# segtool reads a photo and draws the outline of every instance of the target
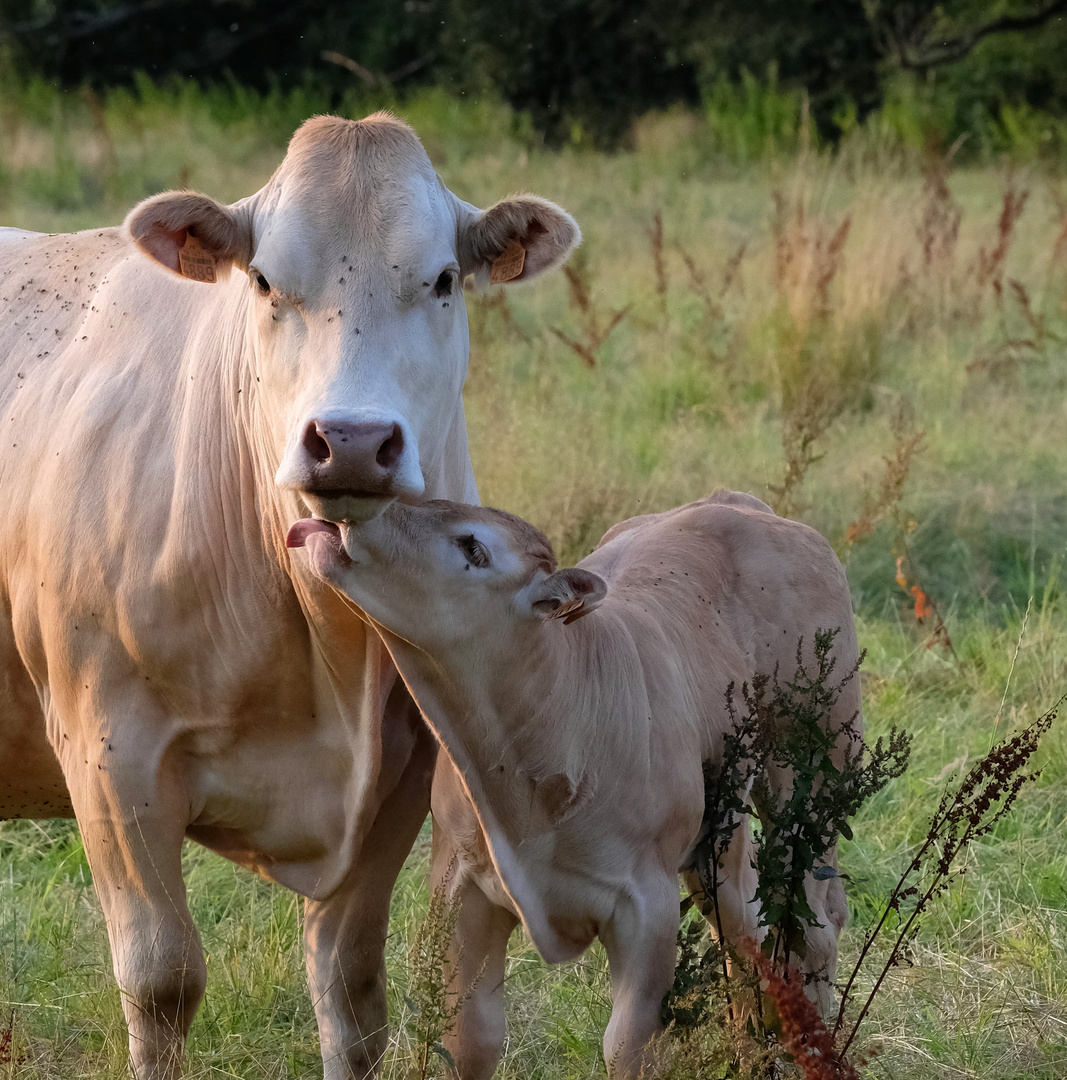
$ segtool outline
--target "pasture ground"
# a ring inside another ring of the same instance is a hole
[[[587,237],[569,278],[469,298],[473,356],[467,391],[473,457],[484,501],[524,515],[549,532],[565,565],[583,556],[614,520],[686,502],[720,486],[749,490],[818,527],[835,544],[849,571],[863,646],[866,720],[872,737],[900,724],[915,735],[911,770],[864,808],[842,853],[854,916],[843,942],[843,970],[951,778],[1000,736],[1036,717],[1067,688],[1067,617],[1061,583],[1067,535],[1067,179],[1049,166],[949,165],[861,131],[835,154],[809,152],[737,166],[715,153],[698,118],[680,112],[641,122],[628,153],[547,152],[504,110],[424,95],[401,109],[415,125],[449,187],[480,206],[518,188],[540,192],[574,212]],[[966,867],[916,938],[908,967],[893,972],[865,1032],[871,1078],[1055,1080],[1067,1074],[1067,743],[1061,722],[1045,740],[1042,774],[999,828],[969,852]],[[115,222],[143,195],[186,184],[228,201],[256,190],[280,159],[288,133],[318,103],[143,88],[137,93],[63,98],[43,87],[8,91],[0,106],[0,209],[5,224],[54,232]],[[70,822],[0,822],[0,1078],[125,1077],[126,1040],[103,924],[76,829]],[[188,1077],[315,1077],[318,1048],[299,949],[300,902],[192,845],[185,852],[190,901],[208,955],[209,989],[190,1039]],[[594,948],[580,963],[548,968],[518,934],[508,962],[509,1036],[501,1077],[553,1080],[598,1074],[600,1037],[610,1007],[603,953]],[[392,1034],[385,1076],[407,1076],[412,1060],[406,950],[426,905],[427,829],[398,883],[389,953]]]

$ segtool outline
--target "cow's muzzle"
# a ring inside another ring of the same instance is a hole
[[[417,495],[405,473],[406,440],[401,425],[391,421],[351,421],[340,419],[310,419],[278,480],[285,486],[297,490],[318,516],[332,520],[363,520],[375,516],[395,497]]]

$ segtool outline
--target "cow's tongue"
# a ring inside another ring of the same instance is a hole
[[[335,523],[318,519],[309,518],[299,520],[292,524],[286,538],[286,547],[291,548],[305,547],[309,545],[316,548],[321,546],[330,549],[336,557],[346,564],[351,562],[344,548],[339,526]]]

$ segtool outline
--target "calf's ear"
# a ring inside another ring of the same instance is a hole
[[[483,212],[464,204],[467,215],[461,216],[459,231],[459,255],[462,275],[474,274],[479,286],[524,281],[562,265],[582,239],[577,223],[568,213],[553,203],[534,195],[519,195],[500,201]]]
[[[226,275],[233,264],[245,269],[251,256],[251,226],[247,219],[208,197],[191,192],[171,191],[144,200],[128,214],[123,228],[144,253],[173,272],[192,280],[213,283]]]
[[[606,582],[597,575],[579,568],[568,568],[556,572],[543,579],[535,588],[531,598],[531,607],[545,620],[562,618],[566,625],[594,610],[605,597],[608,590]]]

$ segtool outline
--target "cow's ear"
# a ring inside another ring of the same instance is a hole
[[[520,195],[503,200],[483,212],[475,212],[460,226],[459,245],[460,264],[463,275],[474,274],[479,285],[524,281],[561,265],[580,242],[581,234],[577,224],[567,212],[550,202],[534,195]]]
[[[568,568],[556,572],[546,577],[536,586],[531,596],[531,607],[544,619],[563,619],[565,625],[570,623],[594,610],[608,593],[607,583],[597,575],[579,568]]]
[[[190,279],[211,283],[226,275],[233,264],[246,268],[251,255],[251,224],[232,210],[205,196],[190,192],[172,191],[153,196],[136,206],[126,218],[125,229],[133,241],[150,257],[172,271]]]

